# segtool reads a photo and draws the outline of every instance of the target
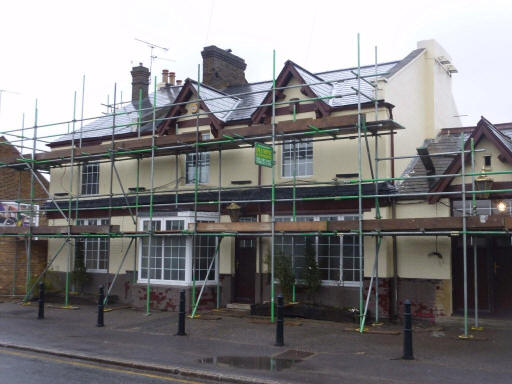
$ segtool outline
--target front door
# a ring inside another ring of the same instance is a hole
[[[512,248],[509,237],[495,237],[493,250],[494,256],[492,266],[492,272],[494,276],[494,296],[495,312],[498,314],[508,316],[512,316]]]
[[[476,242],[477,246],[477,274],[479,311],[507,315],[512,315],[512,248],[509,238],[497,236],[493,237],[479,237]],[[454,241],[454,248],[452,269],[454,310],[460,312],[464,310],[464,286],[463,263],[463,252],[462,243],[459,239]],[[474,255],[473,247],[469,245],[468,238],[467,260],[468,310],[473,313],[474,305]]]
[[[255,299],[255,286],[256,264],[256,238],[252,237],[237,238],[235,242],[235,283],[234,298],[235,302],[244,303],[254,303]]]

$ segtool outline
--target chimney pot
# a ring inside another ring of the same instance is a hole
[[[169,81],[168,77],[169,71],[167,69],[163,69],[162,72],[162,83],[167,84]]]
[[[175,72],[169,72],[169,76],[168,77],[170,85],[174,86],[175,84]]]
[[[176,84],[179,86],[183,85],[182,84],[182,80],[176,80]]]

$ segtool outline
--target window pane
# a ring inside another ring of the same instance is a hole
[[[209,183],[209,174],[210,156],[208,152],[202,152],[198,154],[197,160],[198,172],[198,183]],[[191,184],[195,182],[195,174],[196,154],[192,153],[186,155],[186,183]]]
[[[82,180],[81,191],[82,195],[87,195],[98,194],[99,190],[99,163],[87,163],[82,166]]]
[[[282,148],[282,177],[291,177],[295,174],[297,176],[309,176],[313,175],[313,143],[309,140],[301,142],[295,142],[284,144]]]
[[[78,260],[82,260],[87,270],[107,270],[109,261],[109,238],[90,238],[85,238],[77,240],[75,248],[75,267]],[[77,225],[90,225],[94,226],[99,225],[108,225],[109,221],[108,219],[77,219]]]
[[[194,276],[197,281],[206,280],[215,280],[215,274],[216,268],[215,261],[216,241],[215,237],[211,236],[198,236],[196,239],[195,266]],[[213,265],[207,277],[208,268],[213,261]]]

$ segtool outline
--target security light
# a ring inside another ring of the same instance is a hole
[[[503,201],[499,201],[501,202],[498,202],[497,207],[498,211],[501,213],[505,212],[507,208],[507,204]]]

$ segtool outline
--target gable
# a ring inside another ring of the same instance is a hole
[[[332,95],[332,85],[326,84],[309,85],[309,84],[323,81],[322,79],[289,60],[288,60],[275,81],[276,91],[275,90],[276,109],[287,107],[278,103],[284,102],[287,96],[295,95],[295,98],[302,99],[308,98],[315,99],[310,102],[317,117],[327,116],[331,109],[328,103],[328,97]],[[268,122],[272,112],[273,91],[270,89],[263,100],[260,107],[253,113],[252,120],[255,124]],[[284,89],[279,88],[290,86],[288,85],[298,85],[294,88]],[[306,103],[297,103],[297,108]]]
[[[508,167],[512,167],[512,141],[502,133],[486,119],[482,117],[477,126],[469,136],[465,139],[464,150],[468,152],[464,157],[466,169],[466,173],[470,172],[471,168],[471,155],[469,152],[471,150],[471,138],[474,142],[475,148],[486,149],[494,157],[493,161],[496,167],[500,163],[506,163]],[[452,183],[456,184],[457,182],[454,177],[440,178],[433,188],[431,192],[444,192]],[[462,167],[461,156],[456,156],[452,161],[443,174],[455,174],[460,172]],[[476,152],[475,159],[482,163],[485,152]],[[439,195],[429,197],[429,202],[436,202],[442,197]],[[482,168],[478,168],[478,162],[475,165],[475,172],[479,172]],[[460,185],[461,180],[457,181]]]

